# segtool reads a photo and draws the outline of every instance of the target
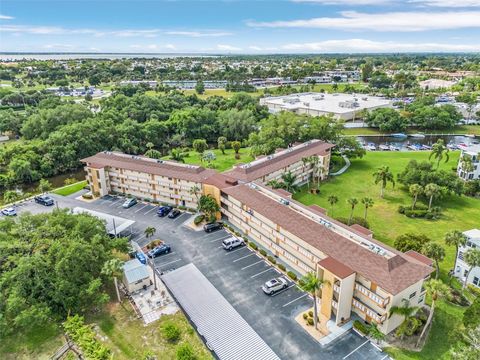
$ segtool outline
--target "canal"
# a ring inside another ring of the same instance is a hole
[[[389,136],[357,136],[358,141],[363,144],[373,144],[377,149],[381,145],[391,145],[398,148],[402,151],[407,151],[409,150],[408,146],[415,145],[425,145],[430,146],[438,141],[438,139],[443,139],[446,145],[448,145],[452,149],[459,145],[471,145],[480,143],[480,139],[478,138],[459,135],[426,135],[423,138],[413,137],[398,138]]]

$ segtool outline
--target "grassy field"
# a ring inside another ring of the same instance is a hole
[[[469,134],[480,135],[480,125],[464,125],[462,126],[458,126],[453,129],[445,130],[430,130],[422,131],[420,132],[431,134],[457,134],[462,135]],[[385,133],[380,132],[378,128],[345,128],[342,132],[346,135],[385,135]],[[412,129],[408,129],[405,133],[409,134],[418,133],[420,130],[413,128]]]
[[[241,158],[236,160],[234,151],[231,149],[226,149],[223,155],[220,150],[216,149],[208,150],[213,152],[216,156],[216,160],[212,161],[213,168],[221,172],[231,169],[235,164],[240,163],[244,163],[252,161],[254,159],[250,154],[249,148],[242,148],[239,153]],[[184,158],[185,163],[190,164],[199,165],[207,167],[206,163],[201,161],[201,155],[194,151],[190,151],[188,156]],[[163,158],[169,160],[169,155]]]
[[[70,195],[77,192],[81,190],[87,185],[87,181],[85,180],[86,181],[82,181],[63,187],[54,190],[53,193],[64,196]]]

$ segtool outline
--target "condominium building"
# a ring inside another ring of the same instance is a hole
[[[465,146],[459,146],[461,150],[461,154],[459,160],[457,168],[457,173],[460,178],[466,181],[480,179],[480,145],[476,144],[475,145]]]
[[[288,268],[301,276],[314,271],[319,278],[328,281],[319,294],[319,307],[322,318],[334,321],[339,325],[349,321],[354,313],[366,321],[377,323],[381,332],[388,333],[401,324],[403,317],[396,315],[388,316],[391,306],[401,306],[405,298],[413,306],[424,305],[425,291],[423,284],[433,271],[432,260],[414,251],[402,253],[375,240],[369,230],[357,225],[347,226],[325,215],[325,210],[317,206],[305,206],[291,199],[291,194],[284,190],[275,190],[268,186],[269,181],[280,179],[282,174],[289,172],[296,175],[297,183],[305,183],[314,173],[321,178],[327,177],[332,145],[318,140],[312,140],[255,160],[250,163],[240,165],[222,174],[210,169],[112,152],[103,152],[83,160],[86,164],[87,178],[94,192],[103,195],[113,192],[133,195],[141,198],[195,208],[200,194],[212,195],[221,206],[221,215],[229,222]]]
[[[463,283],[468,274],[467,284],[471,284],[480,287],[480,267],[476,267],[470,270],[471,267],[465,263],[464,259],[464,255],[467,251],[475,248],[480,249],[480,229],[473,229],[463,232],[467,239],[465,246],[459,247],[455,264],[454,275],[459,278]]]

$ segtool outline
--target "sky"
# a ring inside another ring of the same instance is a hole
[[[415,52],[480,52],[480,0],[94,0],[0,0],[0,52],[101,52],[144,53],[202,53],[225,54],[306,53],[382,53]]]

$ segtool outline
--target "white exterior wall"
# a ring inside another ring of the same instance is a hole
[[[458,253],[457,252],[456,267],[454,273],[454,275],[461,280],[463,283],[470,267],[463,261],[463,257],[466,252],[471,249],[480,248],[480,231],[476,230],[479,234],[478,236],[474,235],[469,236],[467,232],[463,233],[467,236],[467,242],[466,246],[460,247]],[[476,267],[471,270],[469,276],[468,274],[467,284],[471,284],[480,287],[480,267]],[[469,232],[476,232],[473,230]]]
[[[470,180],[479,179],[480,179],[480,154],[476,154],[468,151],[462,150],[461,153],[457,167],[457,175],[462,179],[466,181]],[[472,163],[474,167],[474,171],[472,172],[466,172],[462,167],[462,159],[464,155],[469,156],[472,158]]]

